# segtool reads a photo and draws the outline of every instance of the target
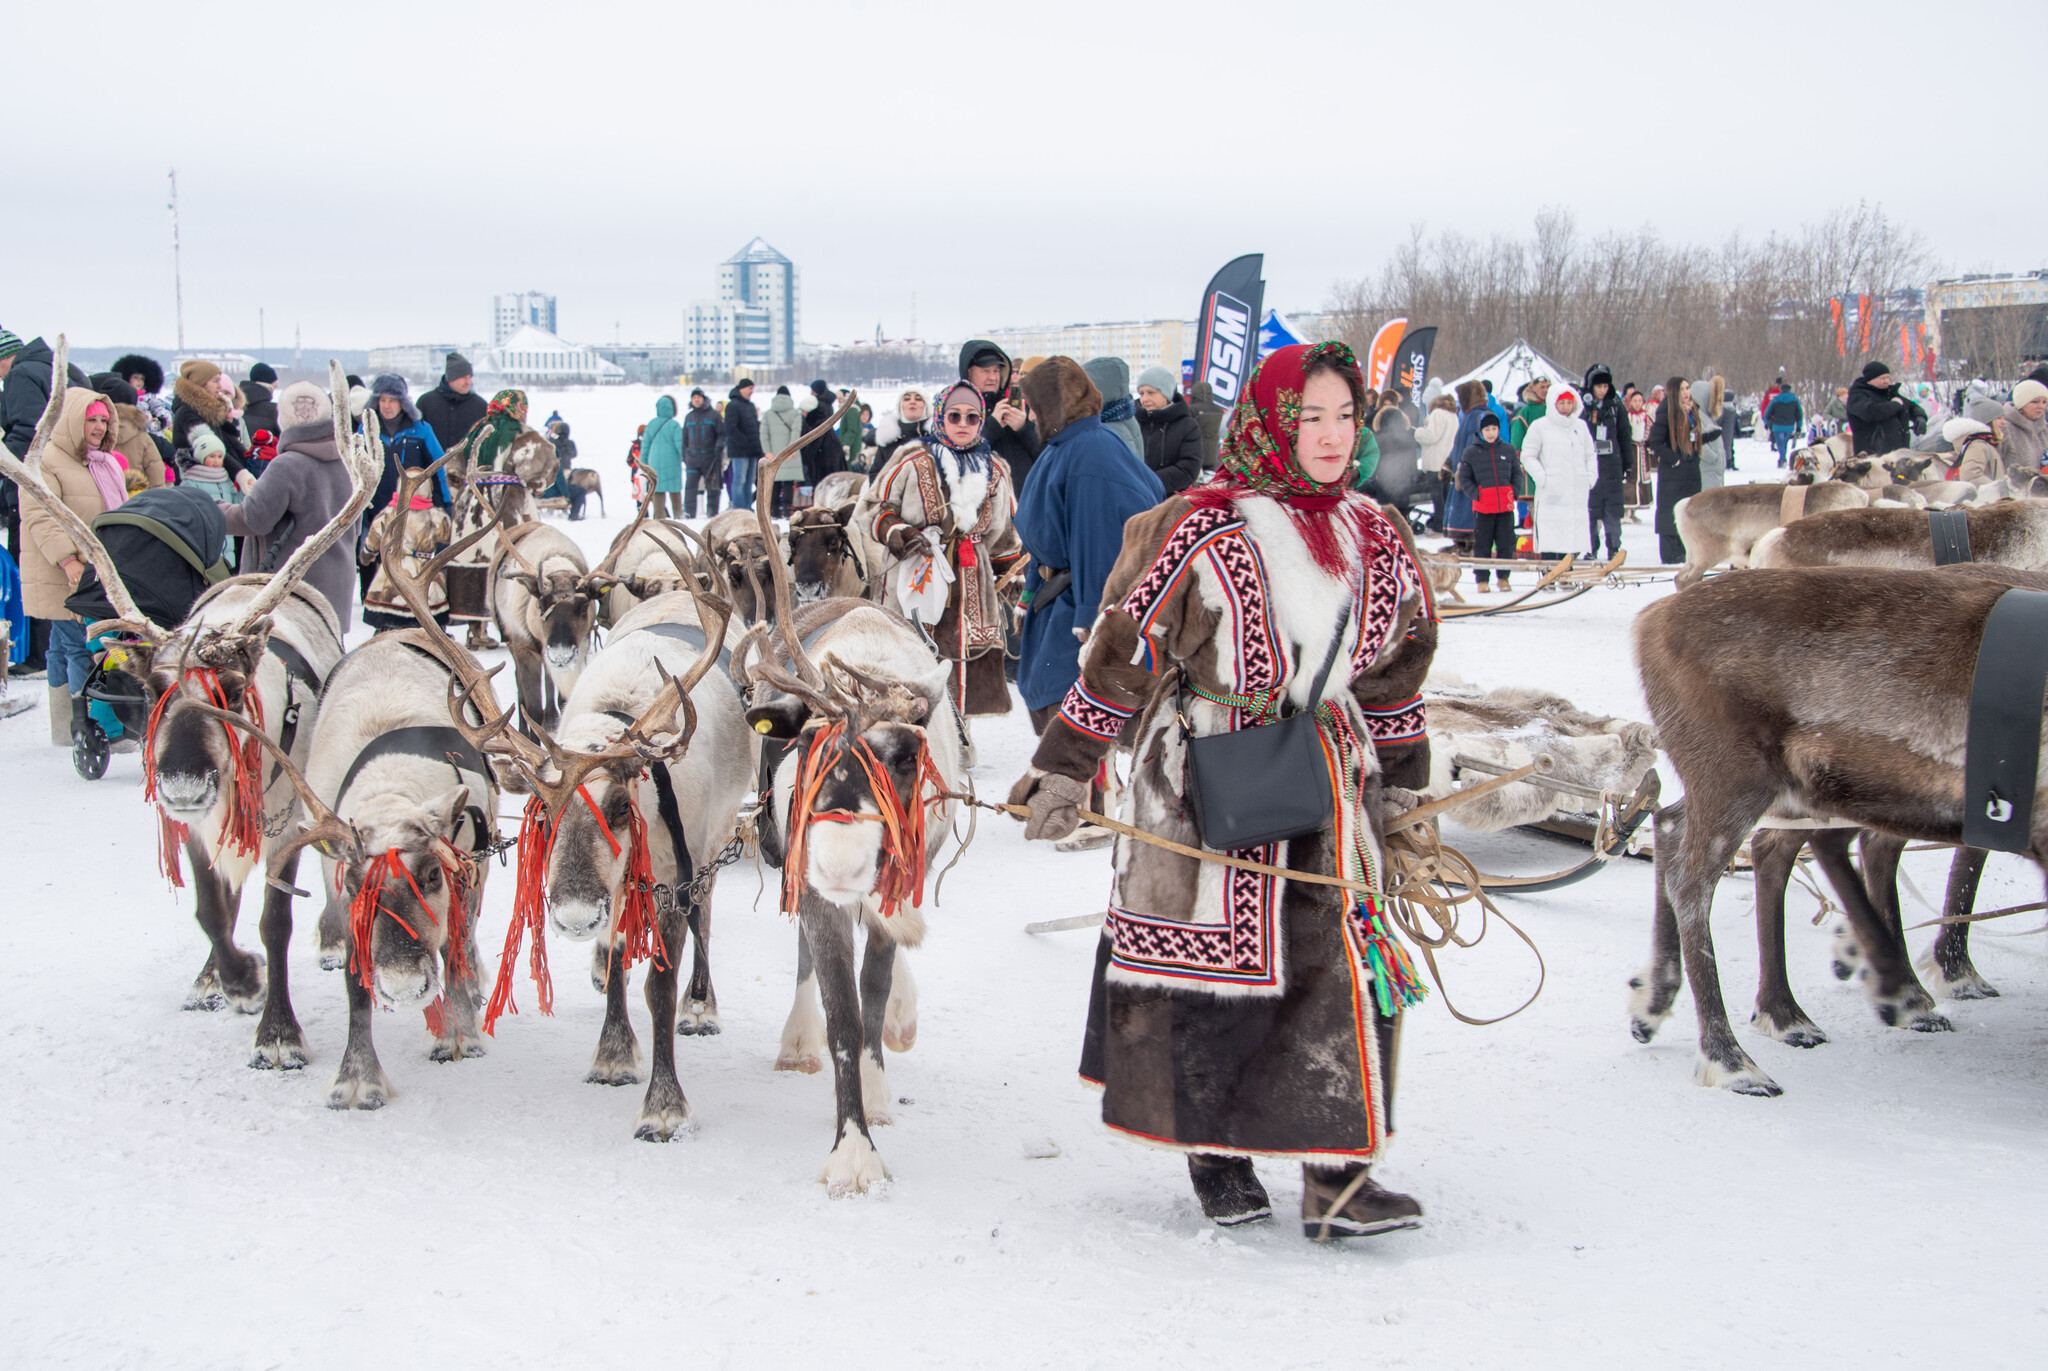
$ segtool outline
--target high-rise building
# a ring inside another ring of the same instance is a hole
[[[792,262],[758,236],[718,268],[718,302],[745,305],[765,311],[768,323],[767,356],[758,360],[762,365],[790,365],[799,341],[800,299],[799,271]]]
[[[774,365],[771,354],[771,320],[767,308],[731,301],[693,301],[685,311],[683,345],[690,372],[728,372],[737,367],[756,367]]]
[[[535,291],[493,296],[492,346],[500,346],[519,328],[527,326],[537,327],[549,333],[557,331],[556,296]]]

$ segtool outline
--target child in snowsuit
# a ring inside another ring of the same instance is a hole
[[[1514,447],[1501,439],[1499,418],[1489,412],[1479,420],[1477,439],[1465,449],[1455,475],[1458,488],[1472,498],[1474,513],[1474,558],[1512,559],[1516,549],[1516,514],[1515,493],[1522,478],[1520,458]],[[1479,567],[1475,572],[1478,593],[1491,593],[1489,568]],[[1501,590],[1509,590],[1509,571],[1501,568],[1498,577]]]

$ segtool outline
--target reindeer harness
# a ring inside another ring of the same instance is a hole
[[[1934,565],[1938,567],[1973,562],[1973,558],[1966,510],[1929,510],[1929,519]]]
[[[1971,693],[1964,772],[1963,842],[1968,846],[2023,854],[2032,850],[2032,815],[2040,758],[2044,686],[2048,688],[2048,593],[2009,588],[1997,599],[1983,627]]]

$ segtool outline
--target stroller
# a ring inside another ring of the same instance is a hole
[[[224,516],[215,502],[182,486],[146,490],[92,521],[93,531],[105,547],[137,609],[158,626],[170,631],[182,623],[204,591],[231,574],[222,553],[226,535]],[[121,736],[141,741],[148,725],[149,701],[140,676],[128,669],[136,656],[123,642],[95,639],[94,665],[81,696],[73,700],[73,766],[84,779],[96,780],[105,774],[111,743],[96,710],[118,722]],[[95,568],[89,566],[64,607],[88,623],[116,616]]]

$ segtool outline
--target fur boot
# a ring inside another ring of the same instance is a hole
[[[1189,1153],[1187,1159],[1190,1178],[1205,1215],[1220,1226],[1228,1227],[1270,1218],[1272,1210],[1269,1198],[1249,1158],[1196,1153]]]

